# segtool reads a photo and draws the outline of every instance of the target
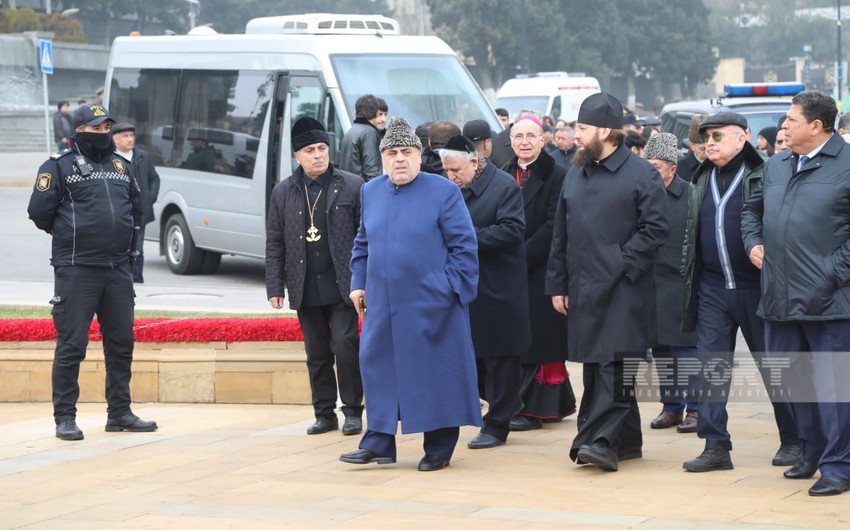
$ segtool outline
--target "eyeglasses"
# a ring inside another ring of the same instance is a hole
[[[540,136],[530,133],[525,135],[519,134],[511,136],[511,140],[514,142],[518,142],[520,143],[524,141],[533,142],[537,140]]]
[[[702,143],[708,143],[709,139],[713,139],[715,143],[720,143],[724,139],[727,134],[739,135],[743,133],[725,133],[721,131],[715,131],[710,134],[704,133],[700,134],[700,139]]]

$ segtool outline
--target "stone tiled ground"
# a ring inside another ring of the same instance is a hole
[[[451,468],[431,474],[415,471],[421,452],[421,435],[400,436],[398,465],[352,467],[337,461],[339,454],[356,448],[357,438],[334,433],[309,437],[303,433],[312,420],[309,406],[256,405],[136,405],[138,415],[159,421],[160,431],[148,434],[105,433],[103,404],[81,404],[78,420],[87,437],[75,444],[54,439],[49,403],[0,404],[0,528],[79,529],[119,528],[126,529],[416,528],[511,529],[569,529],[772,530],[812,528],[850,529],[850,494],[829,498],[809,498],[806,491],[813,481],[788,481],[769,462],[779,443],[768,402],[730,404],[735,470],[694,475],[682,471],[681,462],[698,454],[703,445],[695,436],[645,429],[644,459],[622,463],[619,473],[606,473],[570,464],[566,451],[576,428],[573,418],[537,431],[512,434],[506,447],[473,452],[464,445],[476,432],[464,428]],[[658,412],[657,404],[641,404],[644,426]]]

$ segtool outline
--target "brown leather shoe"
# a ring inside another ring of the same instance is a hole
[[[684,419],[677,427],[677,432],[682,433],[695,433],[697,430],[698,412],[687,412],[687,413]]]
[[[662,411],[650,424],[651,429],[663,429],[670,428],[677,425],[682,422],[682,415],[667,411]]]

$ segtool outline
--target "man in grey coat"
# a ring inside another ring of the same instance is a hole
[[[766,350],[769,357],[789,362],[783,373],[790,381],[791,405],[803,447],[801,459],[783,473],[787,479],[809,479],[819,470],[821,476],[808,491],[811,496],[839,495],[850,487],[850,401],[847,382],[850,371],[850,268],[850,148],[833,130],[838,107],[829,95],[815,91],[804,91],[795,96],[783,125],[790,150],[774,156],[766,164],[763,188],[752,195],[746,204],[742,216],[743,242],[753,265],[761,270],[761,301],[757,312],[765,319]]]
[[[622,103],[608,93],[597,93],[585,99],[579,111],[575,138],[580,147],[573,159],[574,166],[567,174],[557,206],[551,250],[548,263],[545,293],[552,296],[553,308],[568,317],[568,360],[583,363],[584,390],[578,415],[578,431],[569,455],[577,464],[592,464],[604,470],[617,471],[619,460],[642,457],[642,438],[639,413],[634,394],[628,391],[628,376],[624,372],[624,356],[643,358],[655,335],[653,264],[668,232],[667,209],[664,187],[657,169],[624,147]]]

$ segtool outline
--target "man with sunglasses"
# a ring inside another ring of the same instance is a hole
[[[683,331],[696,331],[700,358],[704,373],[700,387],[697,428],[698,436],[706,441],[704,453],[682,464],[685,470],[696,472],[733,469],[730,453],[732,445],[728,430],[726,404],[729,394],[737,333],[740,328],[764,380],[769,380],[770,370],[764,364],[764,322],[756,313],[760,299],[760,271],[750,261],[743,245],[741,234],[741,211],[746,200],[760,188],[765,162],[747,139],[748,123],[742,115],[732,112],[723,112],[708,117],[699,128],[699,133],[706,146],[706,158],[697,169],[689,191],[688,212],[684,246]],[[774,413],[779,430],[781,446],[771,462],[777,466],[795,465],[802,452],[790,404],[774,402]]]

